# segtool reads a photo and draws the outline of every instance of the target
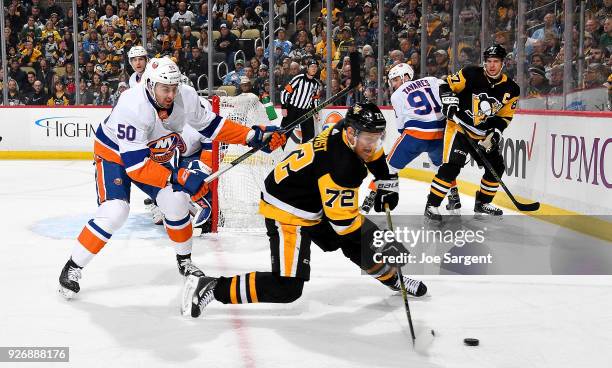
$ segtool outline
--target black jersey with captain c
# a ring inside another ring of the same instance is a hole
[[[484,138],[486,131],[493,128],[503,131],[508,125],[512,119],[515,111],[520,93],[520,87],[504,73],[497,81],[487,76],[483,67],[474,65],[465,67],[456,73],[447,77],[447,85],[441,86],[441,90],[449,88],[456,93],[459,100],[459,118],[468,125],[469,135],[473,138],[480,139]]]

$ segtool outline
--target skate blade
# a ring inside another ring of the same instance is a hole
[[[496,216],[487,214],[485,213],[475,212],[473,218],[480,221],[484,222],[495,221],[501,221],[503,217],[503,215]]]
[[[59,295],[67,300],[72,300],[76,293],[73,291],[64,287],[61,285],[59,285],[57,290]]]
[[[196,291],[198,283],[198,277],[192,275],[186,276],[185,284],[183,290],[181,302],[181,315],[189,317],[191,316],[191,312],[192,300]]]

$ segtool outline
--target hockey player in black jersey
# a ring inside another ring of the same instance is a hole
[[[505,168],[502,155],[498,146],[504,131],[512,119],[520,94],[519,86],[503,72],[503,63],[507,52],[502,46],[494,44],[483,52],[484,66],[468,66],[447,78],[447,83],[440,86],[440,96],[447,122],[444,135],[443,162],[432,181],[424,216],[437,221],[442,219],[438,207],[466,162],[468,153],[480,164],[480,156],[473,151],[467,139],[475,140],[487,159],[501,178]],[[499,185],[491,173],[485,170],[476,199],[474,211],[477,216],[489,215],[494,216],[501,216],[503,211],[491,204]]]
[[[370,247],[374,234],[379,227],[359,213],[358,191],[369,170],[373,174],[378,185],[375,201],[375,211],[382,212],[387,203],[392,210],[399,200],[397,175],[390,175],[382,147],[386,121],[376,105],[369,103],[358,103],[348,110],[345,119],[323,131],[311,141],[300,145],[275,167],[266,179],[260,202],[260,213],[264,216],[270,244],[272,272],[253,272],[226,277],[191,277],[186,280],[182,302],[182,314],[198,317],[206,305],[215,299],[225,304],[262,303],[291,303],[300,297],[304,284],[310,277],[310,247],[311,241],[325,251],[342,250],[343,254],[358,266],[394,291],[399,290],[399,280],[394,267],[373,261],[374,252]],[[424,283],[403,276],[409,293],[414,296],[422,296],[428,291]]]

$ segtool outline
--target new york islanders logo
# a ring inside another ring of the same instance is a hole
[[[150,158],[154,161],[162,164],[171,161],[177,147],[179,151],[182,155],[186,150],[186,145],[184,141],[181,136],[177,133],[171,133],[148,143],[148,146],[151,152]]]

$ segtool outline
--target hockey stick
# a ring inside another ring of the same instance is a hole
[[[485,157],[481,150],[473,140],[469,136],[466,131],[464,127],[465,123],[455,114],[452,118],[452,120],[456,121],[459,128],[472,148],[477,154],[480,158],[487,170],[489,170],[493,176],[496,181],[499,182],[502,187],[506,193],[518,210],[526,212],[537,211],[540,206],[540,202],[526,203],[522,203],[515,199],[513,195],[504,183],[499,175],[496,173],[491,164]]]
[[[354,52],[350,54],[351,75],[351,84],[328,99],[307,113],[285,127],[277,131],[277,133],[284,135],[292,131],[293,129],[302,124],[328,106],[338,101],[352,90],[356,88],[361,84],[360,67],[360,57],[358,52]],[[268,137],[260,147],[254,147],[240,156],[233,160],[227,165],[213,173],[206,178],[205,182],[209,183],[216,179],[223,174],[250,157],[257,152],[267,146],[271,137]]]
[[[426,351],[433,341],[435,334],[433,329],[426,327],[419,333],[418,340],[415,334],[408,300],[408,296],[401,269],[401,266],[397,266],[396,268],[399,281],[407,318],[409,325],[413,346],[416,351],[422,353]],[[389,205],[385,204],[386,219],[389,230],[394,231]]]
[[[409,325],[413,346],[415,346],[415,342],[416,338],[415,334],[409,306],[407,292],[403,278],[403,275],[401,270],[401,266],[396,266],[398,277],[400,283],[401,291],[404,303],[407,318]],[[386,216],[387,226],[392,232],[394,229],[391,217],[389,206],[388,204],[385,204],[385,210]]]

